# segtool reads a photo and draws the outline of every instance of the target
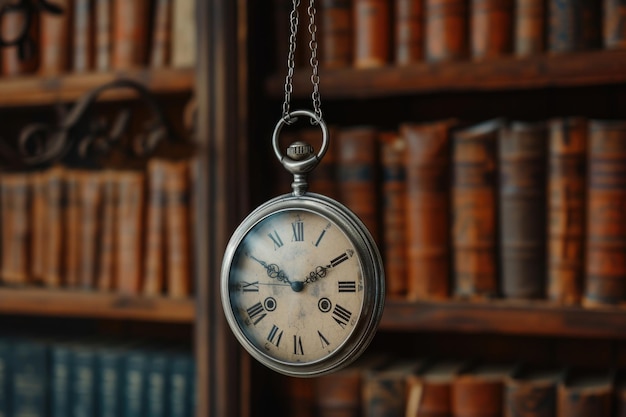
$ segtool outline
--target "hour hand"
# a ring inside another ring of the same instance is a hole
[[[284,271],[282,271],[278,265],[274,264],[269,264],[264,261],[257,258],[250,254],[247,254],[247,256],[254,260],[264,267],[269,277],[277,280],[283,282],[290,284],[289,278],[287,276]]]
[[[322,265],[318,266],[312,271],[308,274],[303,283],[306,284],[313,282],[325,277],[328,270],[337,266],[348,259],[354,255],[354,251],[350,249],[333,259],[328,264],[324,266]]]

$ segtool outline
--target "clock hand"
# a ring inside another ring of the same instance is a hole
[[[284,282],[288,284],[292,284],[291,283],[284,271],[283,271],[275,264],[269,264],[257,258],[250,254],[246,255],[257,262],[265,268],[268,276],[271,278],[277,279],[279,281]]]
[[[318,266],[312,271],[308,275],[303,282],[303,284],[308,284],[317,280],[325,277],[328,270],[333,268],[337,266],[354,255],[354,251],[349,249],[337,257],[331,260],[330,263],[324,266]]]

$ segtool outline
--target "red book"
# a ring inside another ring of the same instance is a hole
[[[466,0],[425,0],[425,23],[426,27],[425,44],[425,52],[426,60],[431,62],[442,61],[460,60],[466,58],[468,54],[468,31],[467,4]]]
[[[394,56],[396,65],[406,65],[421,61],[424,54],[424,0],[395,0],[395,14],[394,16],[395,36],[394,40],[395,50]]]
[[[349,67],[352,63],[353,28],[352,7],[352,0],[322,0],[320,13],[322,32],[318,32],[322,47],[321,50],[320,63],[323,67],[330,68]],[[285,50],[283,55],[279,55],[281,70],[286,64],[286,59],[287,55]],[[277,40],[287,46],[287,37]]]
[[[382,67],[388,63],[390,54],[390,3],[386,0],[354,0],[354,66],[358,68]]]
[[[512,49],[513,25],[513,0],[471,0],[471,50],[473,59],[487,59],[502,56],[510,53]]]

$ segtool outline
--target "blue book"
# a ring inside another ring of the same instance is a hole
[[[15,343],[13,351],[13,392],[12,396],[13,412],[13,417],[46,417],[48,408],[49,352],[47,345],[41,342],[24,340]]]
[[[11,417],[11,411],[10,404],[11,406],[12,368],[12,343],[7,339],[0,339],[0,417]]]
[[[146,417],[147,389],[147,375],[148,357],[146,352],[138,350],[129,351],[125,359],[125,364],[123,384],[124,388],[123,392],[122,417]]]
[[[122,349],[112,347],[99,350],[97,361],[98,375],[99,380],[97,390],[97,400],[99,411],[98,417],[120,417],[122,408],[123,383],[124,377],[124,363],[126,351]]]
[[[60,344],[51,347],[51,384],[50,395],[51,417],[65,417],[70,416],[71,406],[71,391],[72,353],[68,345]]]
[[[195,411],[192,405],[193,397],[192,392],[195,388],[194,378],[195,368],[193,359],[191,354],[172,354],[170,365],[169,413],[169,417],[192,417]]]
[[[96,384],[97,380],[96,367],[96,351],[91,345],[80,345],[72,347],[72,363],[73,367],[72,374],[71,388],[72,402],[72,411],[69,415],[73,417],[91,417],[95,416],[96,406]]]
[[[155,352],[150,354],[148,359],[147,376],[147,403],[146,405],[147,417],[167,417],[167,403],[169,388],[169,357],[164,353]]]

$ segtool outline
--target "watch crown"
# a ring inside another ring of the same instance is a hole
[[[288,147],[286,152],[288,157],[296,161],[305,159],[314,153],[313,147],[307,143],[302,141],[296,141]]]

